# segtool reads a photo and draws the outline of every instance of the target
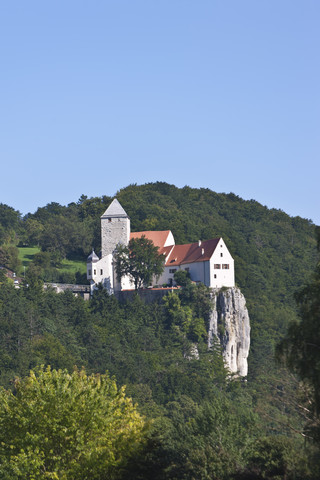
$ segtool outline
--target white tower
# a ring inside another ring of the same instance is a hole
[[[130,235],[130,219],[116,198],[110,205],[101,217],[101,242],[102,252],[101,259],[93,252],[89,256],[87,262],[87,279],[90,280],[91,294],[95,288],[97,284],[101,283],[108,291],[110,294],[123,288],[129,288],[130,284],[128,279],[124,278],[119,282],[114,270],[113,259],[115,248],[120,243],[128,246]]]
[[[113,201],[101,217],[101,238],[102,258],[110,254],[113,254],[118,244],[128,245],[130,238],[130,219],[116,198]]]

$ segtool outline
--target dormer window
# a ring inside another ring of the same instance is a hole
[[[221,251],[220,256],[223,257],[223,253]]]

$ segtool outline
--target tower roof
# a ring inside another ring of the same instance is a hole
[[[129,217],[117,199],[114,199],[102,216],[101,218],[109,217],[109,218],[113,217],[120,218],[118,217],[127,218]]]
[[[94,251],[93,249],[92,252],[88,257],[87,259],[87,263],[94,263],[100,260],[99,259],[99,258]]]

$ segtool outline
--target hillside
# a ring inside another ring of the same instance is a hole
[[[190,449],[195,436],[204,434],[204,418],[213,414],[210,409],[217,402],[216,408],[229,409],[231,417],[221,419],[225,429],[241,429],[247,423],[251,440],[258,435],[283,435],[287,438],[277,448],[282,448],[290,438],[295,457],[301,446],[298,433],[303,427],[303,420],[298,412],[298,385],[294,378],[274,361],[274,347],[285,334],[289,323],[297,317],[294,293],[308,281],[316,263],[315,226],[308,220],[289,216],[281,211],[267,208],[254,201],[245,201],[233,194],[218,194],[206,189],[179,188],[161,182],[139,186],[132,185],[120,190],[116,196],[130,217],[132,231],[171,229],[177,243],[187,243],[222,236],[235,260],[236,282],[246,298],[251,322],[251,346],[247,386],[228,385],[218,354],[207,357],[205,335],[201,326],[206,319],[206,294],[199,290],[184,293],[173,308],[168,304],[145,307],[138,301],[122,306],[101,292],[87,305],[67,294],[56,296],[51,293],[41,294],[41,279],[59,278],[64,259],[84,261],[93,246],[99,253],[100,241],[100,217],[111,201],[111,197],[91,198],[81,197],[78,202],[65,206],[52,203],[23,218],[11,208],[2,205],[0,209],[0,234],[3,263],[15,261],[14,244],[28,248],[37,246],[43,250],[32,258],[27,271],[31,288],[25,292],[14,292],[8,287],[2,289],[1,300],[7,308],[0,310],[2,356],[0,360],[0,380],[6,386],[14,374],[26,374],[29,367],[42,363],[71,368],[74,363],[84,365],[91,371],[103,371],[107,368],[120,384],[127,383],[129,393],[137,400],[146,414],[168,419],[160,426],[160,433],[170,418],[170,437],[165,436],[165,451],[183,449],[179,452],[182,469],[184,452]],[[176,434],[180,416],[195,420],[198,431],[183,431],[190,445],[180,445]],[[199,343],[200,361],[191,362],[183,355],[196,331]],[[244,448],[245,437],[235,438],[226,433],[223,446],[228,450],[228,441],[235,456],[237,442]],[[193,329],[190,339],[185,330],[187,320]],[[192,478],[178,473],[163,478]],[[80,271],[76,280],[83,278]],[[238,457],[240,463],[248,460]]]
[[[294,292],[307,281],[315,263],[316,249],[314,226],[310,221],[297,217],[291,217],[281,211],[267,208],[253,200],[246,201],[233,194],[218,194],[208,189],[178,188],[173,185],[159,182],[140,186],[131,185],[118,191],[116,196],[130,217],[132,231],[171,229],[177,243],[187,243],[222,236],[235,260],[236,282],[246,297],[252,323],[252,353],[257,353],[257,342],[271,347],[285,331],[290,320],[295,314]],[[51,254],[37,260],[38,268],[44,270],[44,279],[55,281],[61,280],[72,281],[72,274],[60,277],[52,272],[52,266],[61,268],[61,260],[66,257],[70,259],[85,259],[93,246],[99,253],[100,245],[100,216],[111,201],[111,197],[89,198],[82,196],[78,202],[64,207],[53,202],[22,219],[12,209],[0,210],[0,218],[3,234],[11,226],[18,238],[20,245],[38,246]],[[82,276],[73,277],[74,281],[85,280],[82,269]],[[15,236],[11,230],[11,240]]]
[[[257,335],[270,337],[271,342],[283,334],[291,317],[295,314],[294,292],[306,282],[315,264],[316,248],[314,226],[310,221],[297,217],[291,217],[281,211],[267,208],[253,200],[246,201],[233,194],[218,194],[208,189],[178,188],[173,185],[159,182],[140,186],[131,185],[118,191],[116,196],[130,217],[132,231],[171,229],[177,243],[187,243],[222,236],[235,260],[236,272],[236,282],[246,296],[251,316],[253,329],[253,341]],[[61,267],[60,261],[64,258],[85,260],[92,247],[99,252],[100,246],[100,216],[111,201],[111,197],[89,198],[82,196],[78,202],[64,207],[53,202],[20,220],[18,213],[9,208],[0,210],[0,223],[2,227],[2,239],[6,238],[5,233],[11,226],[11,240],[16,234],[21,245],[34,246],[38,245],[52,256],[38,259],[37,265],[46,270],[47,280],[57,280],[50,271],[51,266]]]

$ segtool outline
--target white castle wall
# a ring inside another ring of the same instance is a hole
[[[87,264],[87,279],[90,280],[91,294],[95,285],[101,283],[109,292],[113,292],[114,288],[114,283],[112,263],[112,254],[102,257],[99,261],[93,262]]]

